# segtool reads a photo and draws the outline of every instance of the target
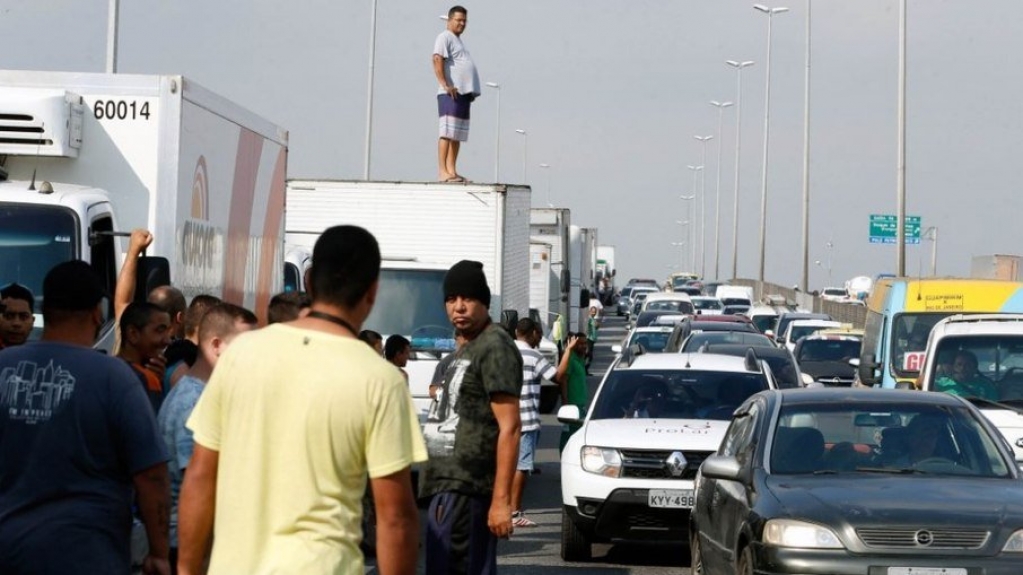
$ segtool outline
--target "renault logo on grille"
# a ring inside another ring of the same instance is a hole
[[[925,530],[921,530],[916,532],[914,538],[916,543],[921,546],[930,546],[933,542],[933,534],[929,531]]]
[[[665,462],[669,472],[674,477],[681,477],[687,466],[687,460],[681,452],[675,451],[670,454]]]

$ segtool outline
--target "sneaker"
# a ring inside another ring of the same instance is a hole
[[[537,523],[525,517],[522,511],[515,511],[512,515],[512,522],[513,526],[518,527],[536,527]]]

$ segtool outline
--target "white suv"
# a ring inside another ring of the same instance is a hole
[[[694,497],[693,480],[703,459],[717,450],[735,409],[748,397],[762,390],[777,388],[768,366],[752,354],[742,357],[707,354],[640,354],[619,361],[606,373],[584,420],[576,406],[562,406],[557,415],[562,423],[582,425],[569,440],[561,455],[562,526],[561,557],[568,561],[583,561],[591,558],[591,542],[618,541],[685,543],[688,539],[688,520]]]

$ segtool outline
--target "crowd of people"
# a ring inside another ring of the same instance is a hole
[[[375,302],[380,270],[380,249],[371,233],[352,225],[325,230],[315,245],[308,279],[309,295],[290,291],[271,298],[262,328],[255,312],[207,294],[187,298],[173,286],[161,286],[136,298],[136,260],[153,238],[147,231],[133,231],[113,299],[119,341],[110,355],[94,350],[109,295],[88,263],[70,260],[51,269],[42,283],[42,335],[30,342],[37,300],[27,288],[13,283],[0,292],[0,510],[0,573],[129,573],[135,560],[145,573],[362,573],[363,494],[372,493],[378,569],[385,574],[415,573],[420,534],[416,498],[430,498],[425,537],[426,573],[494,573],[498,540],[533,524],[522,512],[522,493],[534,465],[539,429],[540,381],[545,378],[560,383],[564,402],[586,407],[586,333],[573,334],[557,367],[537,351],[541,327],[529,319],[520,320],[513,335],[490,320],[490,292],[481,263],[460,261],[445,274],[443,303],[460,345],[438,365],[437,389],[456,401],[458,424],[453,452],[429,458],[407,384],[411,342],[399,334],[386,338],[362,327]],[[133,558],[132,525],[145,532],[146,555]],[[422,463],[418,495],[413,492],[411,468]]]

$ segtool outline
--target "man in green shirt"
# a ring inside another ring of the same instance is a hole
[[[588,402],[585,359],[587,355],[589,344],[586,333],[576,333],[570,340],[566,353],[570,353],[567,377],[567,384],[562,389],[562,405],[574,405],[579,408],[581,416],[584,416]],[[581,424],[565,424],[562,429],[559,451],[563,449],[570,436],[581,427]]]
[[[937,390],[964,397],[975,397],[995,401],[999,400],[999,394],[993,382],[978,372],[978,361],[975,355],[968,351],[960,351],[955,357],[949,374],[939,377],[934,384]]]
[[[589,343],[585,359],[585,367],[586,375],[590,375],[589,370],[593,357],[593,353],[598,334],[600,322],[598,314],[598,310],[595,306],[591,306],[589,312],[589,316],[586,327],[586,337]]]

